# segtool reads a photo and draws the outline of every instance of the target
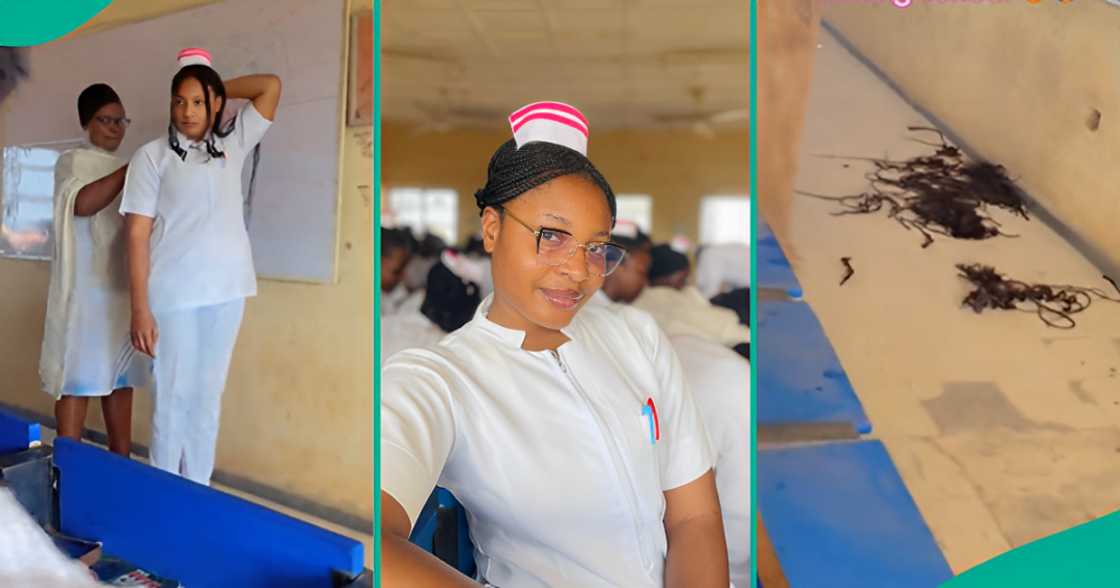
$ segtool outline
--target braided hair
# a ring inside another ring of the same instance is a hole
[[[202,87],[204,98],[204,103],[208,121],[213,114],[211,110],[211,90],[222,100],[210,131],[206,136],[205,143],[208,155],[213,158],[225,158],[224,152],[217,147],[214,141],[215,136],[221,138],[228,136],[234,130],[235,120],[224,129],[221,128],[224,110],[227,100],[224,84],[220,76],[215,70],[208,66],[200,64],[193,64],[182,67],[174,77],[171,84],[171,93],[173,97],[186,79],[195,79]],[[170,148],[185,162],[187,155],[187,151],[181,147],[172,120],[169,124],[168,139]]]
[[[499,147],[489,162],[485,186],[475,193],[476,202],[481,212],[490,207],[497,207],[533,189],[561,176],[576,175],[586,178],[602,190],[608,202],[613,227],[617,211],[615,196],[607,181],[586,157],[573,149],[549,142],[534,141],[517,148],[515,141],[511,139]]]

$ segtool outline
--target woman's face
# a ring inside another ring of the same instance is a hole
[[[405,269],[411,257],[407,248],[399,247],[390,251],[381,258],[381,286],[383,292],[389,292],[395,289],[402,281],[405,273]]]
[[[87,125],[86,129],[91,143],[96,146],[107,151],[114,152],[118,149],[125,136],[126,128],[125,111],[122,105],[118,103],[111,103],[103,106],[96,112]]]
[[[510,213],[534,229],[544,227],[567,232],[579,243],[609,240],[611,224],[610,210],[602,190],[590,181],[580,176],[569,175],[557,178],[525,193],[504,205],[508,213],[504,218],[494,209],[487,209],[482,217],[484,249],[491,254],[495,298],[488,317],[503,326],[528,332],[544,330],[557,331],[566,326],[577,312],[602,285],[603,277],[589,271],[585,249],[579,248],[560,265],[551,266],[538,260],[536,239],[532,231],[510,217]]]
[[[205,95],[201,84],[196,78],[185,78],[172,97],[171,104],[171,119],[177,130],[190,139],[196,141],[204,138],[208,129],[212,127],[218,112],[222,105],[222,98],[217,96],[213,88],[209,88],[210,102],[210,114],[208,118],[205,102]]]

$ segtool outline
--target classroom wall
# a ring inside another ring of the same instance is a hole
[[[792,258],[797,255],[797,246],[786,238],[786,227],[798,162],[800,137],[805,117],[820,16],[812,0],[788,0],[780,2],[760,2],[758,7],[757,70],[757,108],[758,124],[756,154],[757,158],[758,210],[781,242],[787,255]]]
[[[224,399],[215,478],[243,486],[263,486],[266,494],[281,492],[283,501],[299,503],[322,515],[325,508],[351,521],[372,521],[372,240],[370,128],[345,130],[342,140],[340,235],[338,282],[330,286],[260,281],[258,296],[248,302]],[[0,401],[45,414],[52,414],[53,400],[39,390],[38,365],[49,273],[48,263],[0,259]],[[134,413],[134,441],[147,446],[150,435],[150,395],[139,392]],[[104,432],[99,412],[95,410],[86,425]],[[353,0],[352,13],[368,8],[368,3]]]
[[[1005,165],[1027,192],[1092,248],[1090,252],[1114,266],[1120,264],[1120,233],[1115,230],[1118,211],[1115,187],[1120,183],[1120,168],[1116,164],[1120,149],[1120,54],[1117,50],[1119,10],[1102,2],[1043,2],[1035,4],[1022,0],[996,0],[978,4],[915,3],[907,9],[846,3],[829,6],[823,16],[905,91],[917,104],[931,111],[985,158]],[[1095,110],[1100,113],[1099,129],[1093,131],[1088,123]]]
[[[698,234],[700,196],[720,194],[748,194],[748,131],[744,128],[724,130],[710,139],[685,130],[605,130],[592,136],[588,154],[617,193],[648,193],[653,199],[653,238],[666,241],[679,231],[695,241]],[[494,151],[509,138],[508,128],[491,130],[455,130],[444,133],[422,132],[404,123],[385,123],[382,133],[382,185],[386,191],[394,186],[453,187],[459,194],[459,222],[461,239],[477,229],[479,217],[473,194],[484,184],[487,164]]]

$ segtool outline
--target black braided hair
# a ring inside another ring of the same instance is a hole
[[[472,319],[475,312],[481,301],[479,286],[471,282],[466,282],[456,275],[442,262],[436,262],[428,273],[424,299],[420,312],[445,332],[449,333],[461,327]]]
[[[231,122],[226,128],[222,129],[222,119],[227,99],[224,84],[220,76],[215,70],[208,66],[200,64],[193,64],[182,67],[172,80],[171,89],[172,97],[178,91],[182,83],[188,79],[194,79],[199,82],[203,89],[204,103],[208,120],[212,116],[210,91],[214,91],[216,96],[222,98],[222,104],[214,118],[214,122],[210,131],[206,136],[205,143],[208,155],[213,158],[225,158],[224,152],[218,148],[214,142],[214,136],[221,138],[227,136],[234,130],[235,120]],[[186,161],[187,153],[179,144],[173,121],[169,125],[169,146],[182,160]]]
[[[78,97],[77,106],[81,128],[85,129],[98,111],[104,106],[110,104],[122,104],[118,94],[108,85],[103,83],[96,83],[85,88]]]
[[[476,202],[481,212],[487,208],[501,205],[558,177],[569,175],[577,175],[586,178],[602,190],[608,202],[613,227],[617,211],[615,196],[606,180],[589,160],[579,152],[557,144],[539,141],[529,143],[517,149],[515,141],[511,139],[499,147],[492,157],[488,165],[486,185],[475,193]]]

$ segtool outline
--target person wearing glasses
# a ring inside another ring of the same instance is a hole
[[[154,358],[155,383],[150,464],[207,486],[213,472],[223,393],[247,298],[257,294],[257,282],[244,214],[242,175],[245,160],[267,133],[276,115],[281,94],[280,78],[266,73],[223,80],[212,66],[209,52],[192,47],[178,53],[179,69],[170,83],[170,120],[167,134],[142,146],[134,155],[126,177],[120,213],[125,216],[131,301],[131,343],[136,350]],[[222,119],[228,100],[247,99],[230,122]]]
[[[128,164],[116,154],[125,136],[129,120],[119,96],[110,86],[100,83],[85,88],[77,99],[78,120],[88,137],[83,146],[64,152],[56,162],[53,213],[54,244],[43,342],[40,359],[40,374],[43,390],[54,396],[58,436],[81,440],[90,398],[100,398],[110,450],[124,456],[130,455],[133,388],[147,384],[151,366],[141,358],[134,358],[127,343],[129,324],[128,284],[125,272],[123,224],[115,210],[124,182]]]
[[[430,348],[405,350],[389,358],[382,369],[381,421],[382,580],[386,587],[452,586],[541,587],[728,587],[728,562],[708,438],[670,342],[647,314],[631,309],[586,304],[625,257],[625,250],[610,240],[616,215],[615,194],[586,156],[588,125],[581,112],[566,104],[547,102],[528,105],[509,116],[514,138],[501,146],[491,158],[485,186],[476,193],[485,250],[490,254],[493,292],[483,300],[471,321]],[[479,576],[473,581],[407,541],[422,506],[436,485],[450,490],[467,510]]]

